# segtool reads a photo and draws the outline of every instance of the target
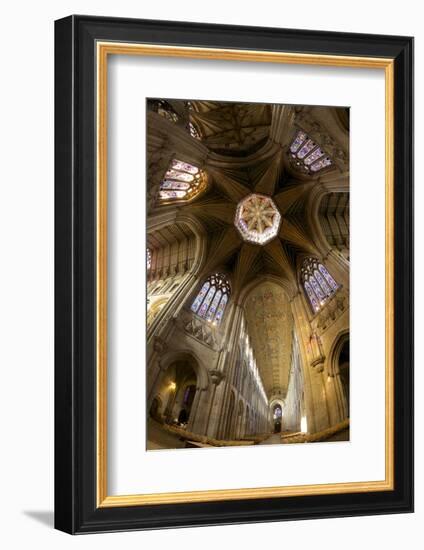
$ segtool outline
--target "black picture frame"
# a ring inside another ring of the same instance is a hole
[[[411,512],[413,508],[413,39],[409,37],[356,34],[299,30],[112,18],[73,15],[55,22],[55,528],[72,534],[111,531],[241,523]],[[137,506],[97,507],[96,452],[96,130],[96,44],[98,40],[279,52],[306,53],[328,55],[394,59],[394,319],[394,490],[369,492]]]

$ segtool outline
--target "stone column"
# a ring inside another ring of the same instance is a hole
[[[160,359],[161,355],[166,351],[166,345],[162,340],[158,338],[151,344],[151,351],[148,355],[149,359],[148,361],[146,382],[147,386],[147,411],[148,411],[162,381],[163,375],[166,369],[161,366]]]
[[[344,285],[342,286],[349,289],[349,283],[350,265],[348,261],[334,249],[330,249],[330,250],[323,260],[325,266],[336,281],[340,285]]]
[[[200,399],[200,397],[202,390],[201,388],[197,387],[196,389],[196,393],[193,401],[187,425],[187,431],[189,431],[193,432],[194,430],[195,419],[196,417]]]
[[[232,377],[234,365],[237,357],[240,328],[242,316],[242,308],[237,304],[233,304],[231,315],[227,321],[226,332],[223,336],[222,342],[230,342],[226,346],[222,348],[217,365],[217,369],[224,373],[228,383],[221,385],[215,396],[215,414],[209,429],[209,434],[214,437],[219,438],[225,437],[225,433],[226,420],[229,404],[231,386],[230,383]]]
[[[215,369],[210,372],[212,383],[212,393],[210,401],[210,405],[209,409],[206,423],[205,428],[205,433],[211,437],[215,437],[217,424],[219,420],[217,408],[218,402],[217,404],[216,393],[217,389],[221,382],[224,376],[221,370]]]
[[[205,428],[206,414],[208,402],[208,393],[207,388],[199,388],[196,394],[195,401],[195,410],[192,409],[187,427],[188,431],[191,431],[199,435],[205,435]]]
[[[299,292],[292,301],[293,314],[295,322],[298,338],[303,371],[305,406],[308,428],[308,432],[312,433],[329,427],[330,421],[325,396],[325,387],[323,377],[323,371],[325,358],[323,354],[319,338],[314,332],[309,321],[309,315],[302,300],[302,296]]]

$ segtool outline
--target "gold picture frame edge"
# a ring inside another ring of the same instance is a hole
[[[394,58],[382,58],[328,55],[228,49],[157,45],[136,43],[96,41],[97,85],[96,95],[97,103],[97,118],[96,122],[97,140],[97,169],[96,184],[97,190],[96,213],[97,246],[96,269],[97,278],[96,305],[97,334],[96,339],[96,377],[97,381],[96,401],[97,429],[96,438],[97,508],[220,501],[229,500],[351,493],[394,490],[394,194]],[[385,243],[386,287],[386,321],[385,424],[385,480],[289,486],[159,493],[108,496],[107,491],[107,65],[108,55],[131,55],[260,62],[359,68],[385,69],[385,184],[386,188],[385,199],[386,238]]]

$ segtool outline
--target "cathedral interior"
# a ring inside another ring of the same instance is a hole
[[[147,106],[147,444],[148,450],[272,444],[349,441],[349,108],[192,100],[148,99]]]

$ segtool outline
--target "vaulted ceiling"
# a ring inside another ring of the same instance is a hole
[[[147,157],[148,175],[149,215],[153,217],[168,209],[176,209],[181,215],[194,217],[203,225],[208,242],[207,262],[202,272],[207,273],[216,269],[225,270],[230,274],[233,294],[237,295],[247,283],[262,274],[270,274],[282,278],[288,287],[296,288],[296,263],[299,255],[320,255],[307,215],[308,200],[314,187],[339,179],[346,179],[348,171],[348,133],[342,122],[346,120],[338,114],[338,109],[317,107],[295,107],[280,105],[244,104],[203,101],[186,102],[173,100],[171,105],[178,113],[188,113],[188,120],[196,125],[202,139],[193,138],[183,125],[172,123],[155,113],[149,112]],[[246,242],[234,225],[237,205],[253,192],[270,196],[282,217],[277,237],[262,246]],[[155,202],[155,194],[172,157],[198,165],[207,174],[208,182],[207,191],[188,203],[164,206]],[[309,174],[296,170],[289,158],[288,150],[293,137],[300,127],[332,156],[333,165],[323,173]],[[152,235],[148,240],[157,243],[159,239]],[[260,148],[251,153],[255,147],[260,141]]]
[[[221,154],[242,155],[255,151],[260,145],[266,141],[269,135],[271,120],[271,106],[267,104],[235,103],[204,101],[192,101],[190,114],[192,122],[196,125],[202,137],[202,141],[209,149]]]
[[[248,333],[250,337],[254,353],[265,391],[269,399],[275,395],[280,395],[283,399],[286,395],[289,379],[291,357],[293,326],[293,319],[290,304],[284,290],[277,283],[267,281],[255,287],[249,294],[245,303],[245,311]]]
[[[185,219],[195,218],[203,228],[207,243],[207,254],[200,276],[205,277],[217,270],[227,272],[231,285],[231,297],[236,301],[243,296],[246,286],[262,276],[272,276],[280,281],[281,285],[268,281],[254,287],[242,303],[257,363],[268,397],[275,393],[286,394],[289,374],[293,321],[288,299],[298,291],[297,268],[299,258],[305,255],[320,256],[323,252],[320,248],[321,242],[316,238],[309,217],[315,196],[323,197],[322,188],[327,193],[346,190],[349,170],[348,145],[348,110],[328,107],[301,107],[297,106],[223,103],[208,101],[193,101],[187,102],[172,100],[172,106],[184,122],[174,123],[153,112],[149,112],[147,133],[148,203],[148,229],[166,214],[173,213]],[[234,224],[238,203],[253,193],[265,195],[271,198],[281,217],[277,235],[263,245],[247,242]],[[161,205],[156,199],[159,187],[172,158],[194,164],[207,174],[207,190],[188,203]],[[332,159],[331,167],[315,174],[299,170],[290,157],[290,144],[299,129],[307,133]],[[336,200],[336,212],[347,212],[347,196],[329,198],[320,212],[330,215]],[[176,227],[149,236],[149,242],[156,246],[163,240],[169,240]],[[187,131],[189,122],[196,126],[200,140]]]

